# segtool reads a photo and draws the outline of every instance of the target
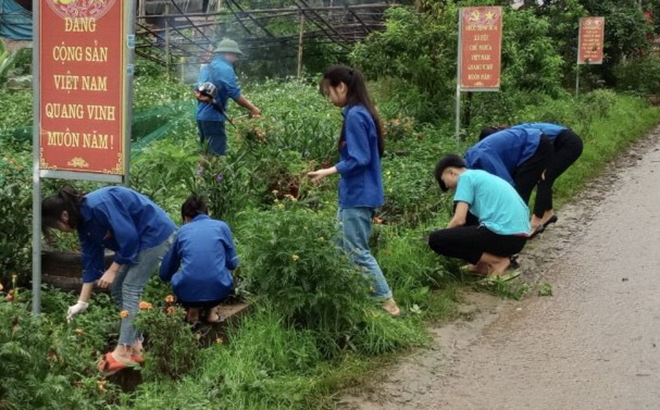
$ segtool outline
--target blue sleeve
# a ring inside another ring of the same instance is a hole
[[[200,71],[200,74],[199,74],[197,86],[201,85],[203,83],[208,82],[210,81],[209,74],[209,65],[205,65]]]
[[[336,164],[337,171],[341,174],[348,173],[359,167],[367,165],[371,159],[371,155],[368,134],[369,128],[364,118],[358,113],[353,113],[349,111],[345,119],[345,127],[344,131],[346,146],[348,154],[348,158],[343,160]]]
[[[83,271],[83,283],[89,283],[98,280],[103,274],[105,270],[105,256],[103,242],[104,231],[99,227],[90,228],[85,234],[78,234],[81,242]]]
[[[225,225],[223,228],[223,233],[225,238],[224,243],[225,250],[226,268],[229,270],[235,270],[239,265],[240,261],[237,254],[235,244],[234,244],[231,231],[228,226]]]
[[[215,80],[221,83],[222,90],[218,92],[222,92],[230,98],[236,100],[240,98],[241,94],[241,90],[238,84],[237,79],[235,72],[231,68],[227,67],[223,67],[219,68],[217,66],[211,76]]]
[[[165,256],[162,261],[159,273],[160,279],[165,282],[169,282],[174,274],[177,272],[180,266],[181,258],[179,252],[179,242],[177,238],[169,251]]]
[[[499,177],[507,181],[510,185],[515,186],[515,184],[511,175],[504,164],[497,158],[493,156],[489,155],[480,155],[474,159],[470,168],[482,170]]]
[[[106,223],[112,228],[113,234],[117,244],[114,261],[121,265],[133,265],[138,262],[139,248],[139,237],[138,232],[130,216],[124,208],[106,207],[103,209],[97,206],[94,210],[94,217]]]
[[[457,185],[455,194],[453,198],[454,202],[464,202],[472,206],[474,199],[474,186],[472,178],[467,174],[463,174],[460,178]]]

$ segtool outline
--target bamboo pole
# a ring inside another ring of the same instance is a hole
[[[303,54],[304,32],[305,14],[301,10],[300,15],[300,29],[299,38],[298,51],[298,55],[297,76],[300,80],[302,76],[302,62]]]

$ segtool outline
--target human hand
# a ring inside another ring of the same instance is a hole
[[[76,315],[85,311],[88,307],[88,303],[79,300],[77,303],[72,306],[69,307],[67,313],[67,317],[66,315],[67,322],[71,322]]]
[[[332,173],[330,168],[325,168],[327,169],[322,169],[315,171],[309,172],[308,171],[307,176],[312,178],[312,181],[319,181],[321,180]]]
[[[261,111],[256,107],[252,107],[254,108],[250,110],[250,117],[253,118],[260,118],[261,116]]]
[[[113,282],[117,273],[117,271],[111,268],[105,272],[99,280],[97,284],[99,287],[104,289],[109,287]]]
[[[208,96],[204,95],[200,92],[199,91],[195,91],[195,98],[200,101],[208,103],[209,103],[213,100]]]

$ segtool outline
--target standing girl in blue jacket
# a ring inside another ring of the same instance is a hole
[[[320,84],[320,91],[328,97],[335,106],[342,108],[344,121],[338,144],[340,160],[335,166],[308,173],[315,182],[335,173],[340,173],[339,190],[339,208],[338,215],[343,236],[342,245],[353,261],[364,270],[373,280],[373,297],[383,301],[383,309],[395,316],[400,313],[388,284],[377,262],[371,253],[368,245],[375,210],[384,204],[384,195],[382,179],[381,158],[384,152],[384,142],[382,124],[368,94],[364,78],[358,70],[345,66],[333,66],[327,69]]]
[[[233,280],[231,271],[238,267],[239,261],[229,226],[225,222],[211,219],[208,214],[207,206],[203,199],[193,195],[184,202],[181,212],[184,225],[178,232],[175,242],[163,261],[160,271],[160,278],[164,281],[171,281],[173,289],[179,303],[187,309],[187,320],[192,323],[198,322],[200,308],[209,309],[207,317],[208,322],[217,322],[219,318],[217,310],[218,305],[230,295],[233,290]]]
[[[57,194],[44,200],[42,204],[42,218],[44,229],[57,229],[64,232],[77,232],[81,243],[83,264],[83,286],[78,302],[67,310],[67,320],[71,321],[78,314],[86,310],[95,284],[101,288],[109,288],[122,313],[120,333],[117,346],[114,351],[106,354],[99,364],[100,370],[109,375],[141,361],[141,338],[133,322],[139,310],[140,298],[146,284],[174,240],[175,225],[165,212],[147,197],[125,187],[104,187],[84,195],[69,187],[61,189]],[[104,252],[105,247],[115,251],[114,263],[106,270]]]

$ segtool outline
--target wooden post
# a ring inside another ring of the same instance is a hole
[[[141,16],[145,16],[146,14],[146,1],[148,0],[139,0],[139,9],[138,14]],[[143,26],[145,24],[146,20],[146,18],[144,17],[142,17],[140,22]]]
[[[304,30],[305,16],[303,10],[300,13],[300,24],[299,43],[298,47],[297,68],[297,76],[299,80],[302,76],[302,64],[303,52]]]
[[[170,64],[171,66],[170,57],[170,37],[169,10],[169,4],[165,4],[165,29],[166,27],[165,36],[165,40],[166,62],[166,67],[168,79],[171,79],[170,72]]]

